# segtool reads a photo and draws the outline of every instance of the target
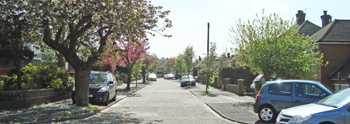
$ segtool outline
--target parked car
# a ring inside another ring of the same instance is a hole
[[[192,75],[187,76],[189,75],[184,75],[183,77],[182,75],[181,82],[180,86],[182,87],[190,85],[191,86],[196,86],[196,84],[195,80]]]
[[[164,77],[164,79],[169,79],[173,80],[174,79],[174,75],[172,74],[165,74]]]
[[[157,75],[152,73],[150,73],[149,76],[150,81],[157,81]]]
[[[89,102],[96,103],[102,103],[106,105],[108,105],[109,101],[112,100],[116,100],[117,98],[117,82],[115,77],[109,72],[104,72],[92,71],[90,75],[89,94]],[[73,88],[72,97],[73,104],[75,104],[75,88]]]
[[[335,94],[329,96],[317,102],[309,104],[298,106],[283,110],[282,111],[279,115],[276,120],[277,124],[297,123],[314,124],[350,124],[350,90],[349,88]]]
[[[255,83],[253,82],[260,81],[264,84],[266,81],[264,75],[265,74],[259,74],[259,75],[255,77],[250,86],[250,88],[253,92],[255,89]],[[276,80],[276,76],[271,76],[270,79],[270,81]]]
[[[264,122],[269,122],[274,121],[281,110],[291,107],[305,104],[314,102],[319,100],[325,97],[333,94],[333,92],[319,82],[314,81],[300,80],[278,80],[276,81],[270,81],[263,85],[259,93],[256,97],[254,104],[253,103],[254,108],[254,112],[258,113],[260,120]]]

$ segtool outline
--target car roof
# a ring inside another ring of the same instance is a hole
[[[93,72],[94,74],[99,73],[106,73],[106,74],[110,72],[108,71],[105,72],[101,71],[91,71],[91,75]]]
[[[319,84],[322,84],[320,82],[309,80],[276,80],[274,81],[267,81],[266,85],[267,84],[280,83],[290,82],[301,83]]]

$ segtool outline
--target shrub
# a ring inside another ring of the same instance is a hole
[[[215,81],[215,77],[219,75],[218,71],[217,73],[216,71],[210,78],[210,84],[213,84]]]
[[[1,75],[0,81],[1,79],[0,83],[1,87],[0,85],[0,91],[5,90],[17,90],[17,82],[16,84],[17,79],[17,75],[13,74],[15,75],[9,76],[5,75]]]
[[[29,89],[46,88],[57,88],[68,87],[72,86],[68,83],[68,75],[66,71],[62,68],[58,67],[58,68],[51,66],[43,64],[38,65],[40,66],[35,66],[30,63],[26,66],[22,68],[23,72],[22,80],[25,81],[27,86],[25,87],[26,89],[31,88]]]
[[[6,81],[8,76],[6,75],[0,75],[0,91],[2,91],[4,86],[5,82]]]

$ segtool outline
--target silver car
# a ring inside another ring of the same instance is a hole
[[[293,107],[282,111],[277,118],[276,121],[277,124],[332,124],[350,124],[350,89],[347,89],[342,91],[335,94],[329,96],[317,102],[300,106]]]

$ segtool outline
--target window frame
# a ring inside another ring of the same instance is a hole
[[[278,83],[270,84],[267,89],[267,92],[270,94],[275,95],[288,96],[292,96],[293,92],[293,83],[291,82],[284,82],[282,83]],[[281,93],[270,92],[273,90],[270,90],[272,86],[273,85],[278,85],[280,89],[280,91]],[[290,85],[290,92],[283,93],[283,91],[286,91],[282,89],[287,89],[285,87],[287,86],[285,85]]]
[[[317,85],[316,84],[308,83],[300,82],[302,83],[295,83],[295,87],[294,85],[295,89],[295,96],[301,98],[315,98],[319,99],[317,98],[322,98],[322,97],[318,95],[316,96],[312,95],[308,95],[307,91],[306,90],[307,86],[306,85],[310,85],[310,87],[315,86],[315,88],[318,88],[321,92],[322,90],[323,94],[327,94],[324,90]],[[298,96],[296,91],[297,89],[297,85],[300,84],[298,85],[303,85],[305,86],[301,86],[305,89],[303,89],[304,95],[300,96]]]

